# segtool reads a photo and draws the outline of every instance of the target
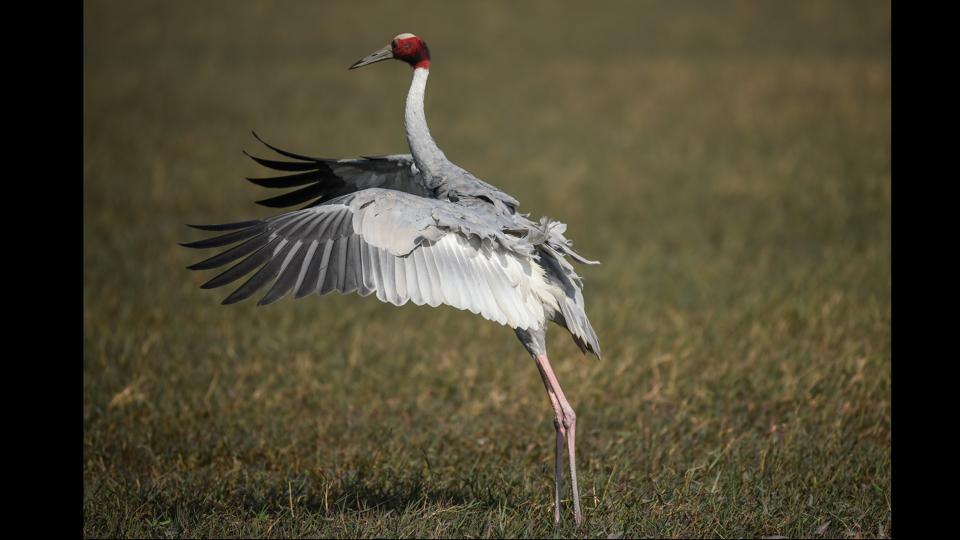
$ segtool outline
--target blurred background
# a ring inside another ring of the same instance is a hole
[[[84,2],[84,536],[601,536],[726,536],[881,537],[890,535],[890,9],[888,2],[229,2]],[[403,31],[425,38],[433,57],[425,107],[432,134],[452,161],[520,199],[522,211],[563,220],[578,252],[603,264],[584,268],[586,308],[603,346],[604,360],[582,356],[565,332],[554,326],[548,342],[554,367],[579,418],[578,460],[586,526],[574,530],[568,490],[563,526],[552,527],[553,416],[535,366],[510,329],[451,308],[395,307],[351,294],[220,307],[228,291],[197,288],[211,276],[184,269],[205,255],[176,245],[204,236],[182,224],[238,221],[272,214],[252,202],[269,194],[242,178],[271,175],[240,154],[241,148],[265,156],[249,130],[294,153],[338,157],[407,152],[402,124],[410,68],[394,62],[349,72],[346,67]]]

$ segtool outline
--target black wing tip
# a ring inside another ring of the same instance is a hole
[[[291,205],[285,205],[279,204],[272,202],[272,198],[267,199],[256,201],[255,200],[255,204],[270,208],[284,208]]]
[[[204,249],[210,246],[202,245],[209,239],[204,239],[192,242],[178,242],[178,246],[179,245],[186,248],[195,249]]]
[[[231,305],[242,301],[252,296],[252,292],[249,294],[236,294],[240,291],[236,291],[222,301],[221,300],[221,305]],[[273,298],[265,296],[258,301],[256,305],[258,307],[267,306],[283,298],[286,294]],[[201,286],[201,288],[216,288],[214,287],[207,287]]]
[[[267,142],[261,137],[258,135],[256,131],[251,129],[251,133],[258,142],[271,149],[281,154],[283,152],[275,146]]]
[[[267,142],[262,138],[253,130],[250,131],[256,139],[262,144],[277,153],[290,158],[310,162],[319,162],[328,160],[328,158],[321,158],[299,154],[281,149]]]
[[[269,167],[270,166],[265,163],[269,163],[274,160],[269,160],[265,158],[261,158],[248,153],[245,149],[241,149],[242,153],[254,161],[261,165]]]
[[[249,297],[246,295],[238,295],[234,292],[222,301],[220,305],[231,305],[239,302]]]
[[[226,231],[237,230],[255,226],[264,223],[264,220],[258,220],[251,220],[219,224],[184,224],[187,226],[198,230],[209,231]]]
[[[260,205],[273,208],[280,208],[292,206],[315,200],[324,196],[324,187],[320,184],[310,184],[305,187],[273,197],[256,201]]]
[[[204,249],[221,247],[248,239],[263,233],[266,229],[266,222],[251,222],[252,225],[245,224],[241,227],[233,227],[234,224],[213,226],[210,230],[222,232],[225,230],[230,231],[220,235],[185,243],[178,243],[183,247],[194,249]]]
[[[283,203],[272,201],[272,199],[263,199],[265,200],[255,201],[256,204],[269,208],[279,209],[292,207],[300,204],[299,202]],[[320,197],[293,211],[299,211],[319,205],[322,201],[322,197]]]

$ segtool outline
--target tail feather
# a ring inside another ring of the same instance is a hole
[[[556,298],[560,308],[560,314],[563,319],[562,323],[570,332],[575,342],[583,353],[592,353],[601,359],[601,352],[598,337],[586,314],[582,290],[583,283],[563,254],[548,243],[539,244],[540,263],[551,280],[559,286],[562,293],[561,297]]]
[[[598,337],[581,305],[578,305],[574,302],[568,300],[560,303],[565,325],[570,332],[574,341],[584,354],[589,353],[595,354],[598,358],[602,358]]]

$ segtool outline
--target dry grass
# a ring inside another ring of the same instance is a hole
[[[85,3],[84,185],[84,536],[497,536],[888,536],[890,520],[890,104],[889,4],[835,2],[583,3],[344,3]],[[535,368],[510,330],[449,308],[394,307],[354,296],[286,300],[268,307],[218,305],[225,293],[198,290],[205,277],[184,270],[197,256],[175,244],[195,237],[182,223],[245,219],[270,213],[252,204],[264,192],[241,178],[262,173],[238,151],[256,148],[248,129],[293,150],[341,157],[403,151],[402,104],[410,74],[398,64],[347,72],[345,66],[405,30],[425,36],[435,56],[426,109],[433,133],[452,160],[520,198],[525,211],[562,219],[579,251],[604,263],[584,270],[588,311],[604,346],[604,360],[581,357],[568,337],[554,330],[549,342],[555,367],[581,423],[578,454],[586,526],[551,525],[552,416]]]

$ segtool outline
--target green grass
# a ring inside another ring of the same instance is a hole
[[[84,12],[84,537],[470,536],[872,537],[890,536],[890,7],[883,2],[613,3],[348,3],[86,2]],[[581,356],[568,336],[553,327],[548,342],[555,370],[579,416],[578,458],[585,524],[574,529],[568,491],[562,526],[552,525],[553,416],[535,366],[509,329],[453,309],[382,305],[373,298],[332,295],[270,305],[219,306],[227,292],[197,289],[209,277],[183,269],[203,256],[175,244],[200,237],[182,224],[239,220],[271,213],[251,203],[266,193],[241,178],[264,173],[239,152],[258,148],[249,130],[294,151],[339,157],[406,151],[401,122],[409,69],[396,63],[347,72],[349,64],[407,30],[424,36],[435,56],[426,107],[433,134],[453,161],[520,198],[522,210],[563,220],[578,251],[604,264],[583,269],[588,312],[602,342],[604,360]]]

